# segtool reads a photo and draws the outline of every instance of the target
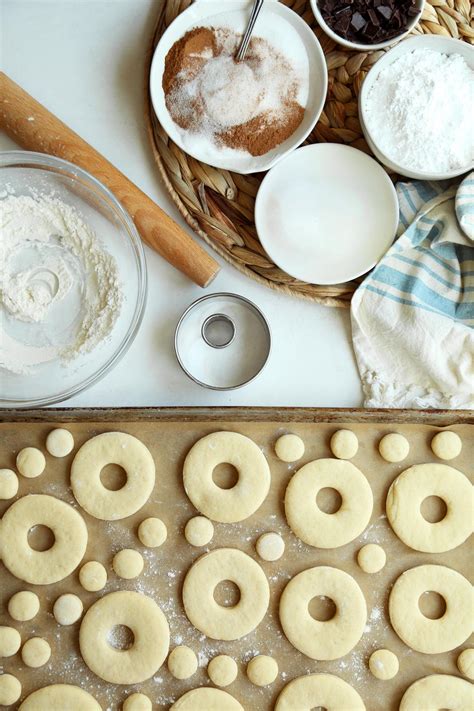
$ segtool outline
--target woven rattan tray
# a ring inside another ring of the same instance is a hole
[[[339,285],[325,286],[305,283],[294,279],[277,267],[266,254],[257,237],[254,221],[254,200],[263,174],[244,176],[211,167],[192,158],[171,141],[157,120],[152,108],[147,87],[145,117],[153,151],[160,173],[171,196],[188,225],[227,261],[249,277],[273,289],[331,306],[347,307],[358,282],[354,281]],[[329,72],[329,86],[327,100],[319,121],[306,143],[327,142],[344,143],[371,153],[363,137],[358,117],[357,96],[367,72],[380,56],[381,52],[360,53],[346,50],[329,39],[317,25],[307,0],[283,0],[296,12],[303,17],[315,32],[325,53]],[[474,43],[474,6],[470,0],[428,0],[420,23],[414,33],[446,35]],[[164,0],[153,36],[147,64],[147,79],[153,51],[164,31],[177,15],[189,6],[191,0]]]

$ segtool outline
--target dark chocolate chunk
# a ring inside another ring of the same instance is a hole
[[[340,37],[358,43],[370,45],[394,38],[401,34],[419,12],[422,0],[318,0],[318,6],[325,21]]]

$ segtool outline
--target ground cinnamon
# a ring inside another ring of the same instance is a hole
[[[193,134],[206,136],[218,145],[245,151],[254,156],[261,156],[276,147],[292,135],[304,118],[305,109],[298,100],[300,81],[289,61],[262,38],[252,38],[245,61],[237,63],[234,58],[241,36],[231,30],[199,27],[188,32],[172,46],[166,57],[162,84],[168,111],[177,125]]]

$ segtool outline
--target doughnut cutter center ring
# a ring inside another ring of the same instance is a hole
[[[267,362],[271,348],[271,336],[269,327],[265,317],[258,307],[246,298],[230,293],[217,293],[204,296],[189,306],[179,320],[175,334],[175,349],[178,362],[186,374],[199,385],[216,390],[229,390],[238,388],[248,383],[258,375]]]
[[[234,341],[236,331],[234,322],[230,317],[225,314],[219,313],[207,317],[203,323],[201,330],[202,337],[207,344],[214,348],[224,348],[230,345]]]

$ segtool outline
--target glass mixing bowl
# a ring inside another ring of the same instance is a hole
[[[94,231],[103,248],[115,259],[123,297],[120,313],[109,336],[91,351],[66,363],[58,357],[36,366],[28,373],[14,373],[0,366],[0,404],[4,406],[25,407],[42,406],[65,400],[93,385],[117,364],[133,341],[142,320],[146,300],[147,276],[144,250],[138,233],[131,218],[111,192],[90,174],[68,162],[45,154],[22,151],[0,152],[0,213],[2,208],[2,200],[11,195],[52,194],[75,209],[83,219]],[[0,304],[0,319],[4,321],[5,331],[11,325],[7,311]],[[21,324],[22,340],[29,345],[37,345],[28,342],[28,325]],[[32,324],[32,333],[38,333],[38,324]]]

